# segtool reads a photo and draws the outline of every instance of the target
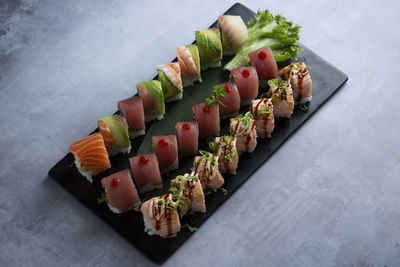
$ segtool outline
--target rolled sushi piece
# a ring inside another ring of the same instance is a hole
[[[255,67],[257,71],[258,76],[260,80],[260,87],[267,87],[268,83],[268,80],[276,78],[278,75],[277,64],[274,57],[273,53],[270,47],[267,46],[256,50],[248,54],[251,65]]]
[[[162,188],[163,185],[158,162],[156,155],[154,152],[146,154],[137,156],[129,158],[131,168],[136,185],[139,192],[142,193],[150,191],[156,188]]]
[[[228,135],[223,136],[215,138],[213,148],[214,154],[218,156],[218,160],[219,170],[223,173],[227,173],[235,175],[238,163],[239,158],[238,153],[236,147],[236,137]]]
[[[203,69],[212,68],[221,66],[221,62],[223,54],[222,51],[222,45],[220,37],[220,32],[218,28],[211,28],[209,29],[199,30],[195,32],[196,37],[196,41],[199,51],[201,67]]]
[[[98,120],[98,123],[100,132],[107,141],[108,152],[111,156],[115,155],[119,153],[129,153],[131,149],[131,145],[128,132],[128,125],[125,119],[122,115],[116,114],[110,116],[104,117]],[[111,147],[112,142],[114,145]],[[111,136],[109,135],[111,132]],[[113,140],[113,142],[110,141]]]
[[[138,193],[132,180],[130,169],[126,169],[119,172],[113,174],[102,179],[101,182],[102,186],[105,190],[106,194],[107,204],[111,211],[115,213],[122,213],[127,211],[131,209],[140,204]]]
[[[230,129],[231,135],[237,138],[236,145],[237,151],[240,156],[243,152],[249,152],[249,153],[253,152],[257,144],[257,135],[255,121],[252,114],[248,112],[244,115],[240,114],[234,118],[231,118],[230,123]]]
[[[197,81],[202,82],[201,76],[200,59],[198,47],[196,44],[194,44],[183,46],[179,46],[176,48],[177,56],[181,72],[182,86],[185,87],[193,85]]]
[[[208,105],[205,103],[202,103],[193,105],[192,109],[194,113],[196,122],[198,123],[199,131],[199,137],[202,138],[209,136],[215,136],[219,135],[220,131],[220,124],[219,107],[218,103],[210,105]]]
[[[241,105],[248,105],[257,97],[258,93],[259,84],[259,80],[256,69],[252,66],[247,67],[240,67],[236,68],[231,71],[230,75],[236,84],[241,98]]]
[[[235,55],[238,51],[240,47],[243,43],[248,37],[248,32],[247,28],[245,24],[240,16],[227,15],[223,15],[218,17],[218,23],[221,31],[223,51],[223,55]]]
[[[262,98],[260,99],[253,100],[250,107],[251,113],[254,117],[255,121],[257,136],[263,138],[270,138],[272,133],[274,129],[274,117],[273,106],[272,102],[270,98]]]
[[[176,133],[178,146],[178,152],[180,156],[192,155],[196,155],[198,150],[198,144],[199,132],[198,123],[195,121],[192,121],[188,122],[177,122],[175,126]]]
[[[279,70],[279,76],[286,81],[290,80],[290,83],[293,90],[294,100],[296,104],[306,103],[311,101],[312,97],[312,82],[311,77],[309,73],[307,65],[303,62],[299,62],[297,63],[293,63],[286,67]]]
[[[176,135],[165,135],[161,136],[152,136],[152,143],[159,165],[161,172],[167,172],[173,170],[178,169],[179,165],[178,158],[178,150],[177,139]]]
[[[150,235],[158,235],[164,238],[170,238],[175,236],[180,231],[181,227],[178,211],[177,209],[178,207],[176,203],[173,199],[171,192],[167,192],[167,193],[161,196],[155,197],[143,203],[141,207],[141,211],[143,215],[144,223],[145,227],[144,230]]]
[[[294,106],[293,94],[291,86],[289,81],[283,81],[277,78],[278,79],[273,79],[268,81],[270,88],[271,99],[272,99],[274,118],[284,117],[289,118],[293,112]]]
[[[235,83],[233,82],[222,83],[216,86],[221,86],[223,87],[225,91],[225,95],[220,97],[219,98],[219,113],[221,118],[225,118],[234,116],[238,114],[240,107],[240,102],[241,100],[239,92]]]
[[[195,174],[187,174],[181,175],[176,177],[175,179],[171,180],[171,186],[170,191],[178,206],[178,211],[181,218],[189,213],[199,212],[206,213],[205,198],[204,194],[200,180]]]
[[[203,151],[199,151],[202,156],[196,156],[194,160],[193,172],[198,176],[202,185],[203,190],[206,192],[210,191],[214,191],[219,188],[224,184],[224,179],[219,170],[218,163],[218,156],[215,155],[209,152]]]
[[[99,133],[95,133],[76,141],[72,143],[68,151],[73,154],[75,159],[75,164],[78,170],[89,182],[93,181],[92,177],[99,173],[100,173],[111,167],[110,161],[108,155],[102,135]]]
[[[182,93],[183,91],[180,67],[178,62],[173,62],[175,63],[171,63],[157,66],[159,77],[164,95],[164,101],[169,102],[177,100],[182,99],[183,95]]]
[[[134,96],[118,102],[118,108],[123,116],[124,116],[127,122],[129,129],[129,136],[134,137],[140,136],[145,134],[145,121],[143,104],[142,99],[138,96]]]
[[[165,113],[165,106],[163,90],[160,82],[155,80],[147,81],[138,83],[137,86],[140,98],[142,99],[145,116],[145,121],[150,121],[155,119],[160,120],[162,119]]]

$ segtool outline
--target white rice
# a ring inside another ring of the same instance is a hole
[[[169,98],[164,101],[166,102],[170,102],[182,99],[183,97],[183,93],[181,92],[176,95]]]
[[[107,204],[107,205],[112,212],[117,214],[121,214],[121,212],[116,208],[112,206],[108,203]]]
[[[209,68],[213,68],[220,67],[221,65],[221,61],[220,61],[216,63],[205,64],[201,66],[201,69],[205,70]]]
[[[202,82],[201,76],[199,75],[186,76],[182,75],[182,81],[183,87],[187,87],[192,85],[197,81]]]
[[[145,135],[145,130],[138,131],[134,131],[130,129],[129,131],[129,135],[133,138],[140,136]]]
[[[163,119],[164,115],[165,114],[151,115],[147,115],[146,113],[145,118],[145,120],[146,122],[151,121],[156,119],[159,120]]]
[[[151,225],[148,221],[146,217],[144,216],[143,215],[144,224],[145,228],[144,226],[144,231],[146,232],[150,235],[154,235],[155,233],[154,234],[153,229]]]
[[[75,164],[78,170],[81,174],[82,175],[91,183],[93,182],[93,178],[92,177],[94,176],[93,172],[92,172],[83,166],[82,166],[80,162],[76,157],[75,159]]]
[[[115,146],[109,151],[109,155],[112,156],[116,155],[120,153],[126,153],[126,154],[130,152],[131,148],[131,145],[128,146],[130,147],[125,148],[121,148],[117,146]]]

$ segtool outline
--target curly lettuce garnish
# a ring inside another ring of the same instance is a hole
[[[243,43],[235,57],[223,68],[226,70],[231,70],[237,67],[247,65],[249,61],[248,54],[251,52],[266,46],[269,46],[272,50],[276,61],[281,62],[291,58],[295,58],[300,50],[298,45],[300,26],[298,25],[293,25],[293,23],[280,15],[273,16],[268,10],[263,11],[259,10],[252,20],[248,22],[248,37],[244,43]]]

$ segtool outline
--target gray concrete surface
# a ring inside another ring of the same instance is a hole
[[[250,179],[166,262],[166,266],[252,266],[400,266],[400,131],[398,84],[400,50],[398,29],[400,4],[396,1],[252,1],[242,2],[253,10],[268,8],[274,13],[281,13],[302,26],[301,42],[350,76],[347,84],[325,105]],[[154,264],[48,177],[47,172],[66,152],[71,142],[87,134],[95,127],[96,119],[114,111],[118,100],[135,93],[135,82],[151,78],[156,74],[154,65],[172,60],[176,44],[191,42],[194,38],[193,30],[206,27],[235,2],[229,1],[128,1],[99,0],[93,1],[1,0],[0,8],[0,266],[148,266]]]

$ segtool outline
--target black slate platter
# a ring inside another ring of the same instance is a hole
[[[184,89],[184,98],[177,102],[167,103],[166,108],[167,115],[163,120],[147,124],[147,135],[132,140],[132,150],[129,155],[125,154],[111,157],[112,168],[94,178],[93,184],[88,183],[86,179],[82,177],[72,164],[74,160],[72,155],[68,154],[49,171],[49,176],[59,183],[75,197],[156,263],[162,263],[167,259],[193,234],[186,229],[182,229],[175,238],[165,239],[155,236],[150,236],[144,232],[144,226],[141,213],[133,211],[122,214],[113,214],[106,205],[98,205],[97,200],[102,191],[100,181],[104,177],[123,169],[129,168],[128,158],[151,150],[150,141],[152,136],[173,133],[175,121],[192,120],[191,107],[194,103],[202,102],[209,93],[213,85],[227,81],[229,73],[219,68],[202,71],[203,83]],[[291,119],[276,119],[275,128],[272,138],[268,140],[258,139],[258,145],[253,153],[241,155],[236,176],[224,175],[225,181],[224,187],[227,191],[226,195],[219,191],[207,196],[206,201],[207,212],[203,214],[196,214],[187,216],[181,221],[182,225],[188,223],[193,227],[200,227],[202,223],[252,175],[288,138],[292,134],[322,105],[347,81],[348,77],[343,73],[301,44],[303,51],[299,54],[298,61],[303,61],[312,67],[310,72],[313,83],[313,96],[308,111],[303,111],[296,107]],[[181,168],[164,177],[164,188],[141,196],[142,200],[164,193],[169,186],[169,180],[177,175],[187,173],[192,165],[193,157],[184,157],[179,159]],[[240,15],[245,22],[253,18],[255,13],[243,5],[237,3],[224,13],[231,15]],[[228,133],[229,121],[225,120],[221,122],[221,135]],[[206,140],[201,140],[200,144],[201,148],[206,148]],[[201,95],[195,94],[201,88],[206,91]],[[249,107],[244,107],[240,112],[245,113]],[[228,62],[229,58],[224,58],[224,63]],[[286,61],[281,67],[291,63]],[[215,22],[212,27],[216,26]]]

